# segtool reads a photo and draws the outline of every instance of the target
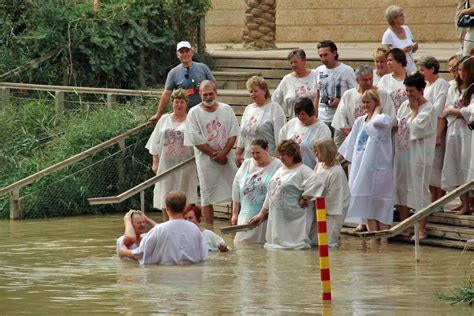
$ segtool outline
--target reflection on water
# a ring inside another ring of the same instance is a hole
[[[0,313],[35,312],[49,313],[86,311],[90,313],[135,312],[207,313],[211,311],[219,313],[242,313],[304,312],[328,315],[353,314],[375,314],[392,315],[404,313],[460,315],[473,313],[471,307],[460,305],[453,306],[437,298],[437,293],[450,290],[464,279],[473,256],[471,251],[460,255],[462,251],[422,246],[421,263],[415,264],[412,245],[391,244],[384,250],[363,250],[361,242],[355,238],[344,236],[341,248],[330,253],[333,302],[329,307],[322,304],[317,249],[302,251],[268,251],[257,245],[237,245],[228,253],[214,254],[203,264],[179,267],[153,266],[142,267],[134,263],[119,261],[115,255],[115,239],[124,232],[122,216],[101,217],[83,217],[17,222],[0,221]],[[232,236],[226,235],[227,244],[232,245]],[[160,218],[160,214],[151,214],[154,219]],[[216,227],[227,223],[217,222]]]

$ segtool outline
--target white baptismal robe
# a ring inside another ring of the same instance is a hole
[[[405,205],[418,211],[425,207],[431,203],[431,197],[429,189],[429,185],[431,176],[431,170],[434,158],[436,136],[437,116],[436,111],[432,104],[428,101],[418,107],[418,113],[413,120],[408,100],[401,105],[397,114],[398,122],[397,142],[395,146],[395,168],[396,204]]]
[[[311,241],[314,236],[310,236],[310,232],[314,219],[314,208],[312,204],[305,208],[299,207],[299,201],[304,191],[304,184],[313,175],[313,170],[303,164],[290,169],[285,166],[280,167],[270,181],[269,187],[263,207],[269,210],[267,225],[266,239],[265,248],[272,249],[305,249],[311,247]]]
[[[159,224],[153,227],[143,238],[138,248],[132,250],[132,254],[139,257],[139,264],[151,264],[174,265],[196,263],[205,260],[208,254],[208,249],[204,238],[200,230],[195,224],[183,219],[176,219]]]
[[[191,146],[207,144],[216,150],[220,150],[225,147],[230,137],[237,136],[239,132],[239,128],[236,117],[232,109],[229,105],[223,103],[219,103],[217,109],[213,112],[207,112],[198,105],[194,107],[189,111],[187,121],[184,142],[185,146]],[[227,156],[228,162],[224,165],[219,164],[195,147],[194,149],[199,180],[201,196],[201,204],[204,206],[223,202],[231,199],[232,185],[235,174],[237,170],[233,156],[230,151]]]
[[[172,167],[190,158],[194,155],[193,148],[189,146],[184,146],[185,122],[173,122],[171,114],[164,114],[158,122],[145,147],[149,150],[150,154],[159,156],[159,163],[157,173],[158,175]],[[192,164],[182,169],[177,171],[165,179],[155,184],[154,190],[153,207],[163,210],[165,207],[165,198],[167,193],[171,191],[180,191],[185,193],[188,203],[197,203],[197,189],[198,183],[197,179],[196,164]]]
[[[394,122],[387,114],[377,114],[370,121],[366,121],[367,115],[359,117],[355,122],[351,132],[339,149],[339,153],[347,160],[351,162],[351,167],[349,177],[349,186],[351,194],[351,200],[347,216],[346,217],[346,222],[357,223],[366,223],[366,219],[374,219],[384,224],[391,225],[393,221],[393,150],[391,134],[391,130]]]
[[[396,112],[397,112],[402,103],[408,99],[405,86],[402,80],[398,80],[394,78],[390,73],[383,76],[378,83],[377,87],[389,93],[392,99]]]
[[[247,106],[242,116],[240,132],[237,143],[237,147],[244,148],[244,158],[246,159],[251,157],[251,144],[254,139],[265,139],[268,143],[268,151],[271,156],[275,156],[275,150],[276,146],[279,142],[279,134],[280,130],[286,122],[286,117],[280,105],[275,102],[270,102],[262,106],[258,106],[253,103]]]
[[[448,82],[443,79],[438,77],[432,84],[424,89],[424,96],[429,102],[433,104],[438,118],[440,117],[443,111],[446,104],[446,100],[448,92],[450,86]],[[445,141],[446,140],[442,139],[440,144],[435,146],[435,156],[433,162],[432,171],[430,181],[430,185],[441,188],[441,176],[443,165],[445,150]]]
[[[292,139],[292,140],[299,144],[303,163],[312,169],[316,166],[317,160],[314,154],[314,144],[319,140],[326,138],[331,138],[331,132],[329,128],[325,123],[318,119],[314,124],[307,126],[303,125],[298,118],[293,118],[284,125],[280,132],[280,141]]]

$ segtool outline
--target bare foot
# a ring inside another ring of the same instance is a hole
[[[457,215],[470,215],[472,214],[472,210],[461,210],[463,209],[460,210],[454,213]]]
[[[462,204],[459,204],[455,206],[450,209],[451,213],[452,212],[460,211],[462,208]]]
[[[420,232],[419,235],[419,240],[426,239],[427,237],[426,232]],[[410,240],[413,241],[415,241],[415,235],[413,235]]]
[[[366,225],[362,224],[360,224],[355,228],[354,232],[363,232],[367,230],[367,229]]]
[[[399,236],[404,237],[411,237],[411,234],[406,230],[404,231],[402,231],[399,235]]]

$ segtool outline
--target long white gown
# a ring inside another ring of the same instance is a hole
[[[366,121],[367,115],[357,118],[349,135],[339,149],[339,153],[347,160],[351,162],[351,167],[349,177],[349,186],[351,195],[351,199],[347,216],[345,221],[353,223],[365,224],[368,219],[374,219],[384,224],[391,225],[393,221],[393,150],[391,132],[393,121],[391,117],[386,114],[377,114],[368,122]]]
[[[428,101],[432,103],[436,111],[438,119],[443,112],[445,105],[449,87],[450,87],[449,83],[445,80],[438,77],[432,84],[424,89],[424,96]],[[442,138],[441,143],[435,146],[435,154],[430,181],[430,185],[441,188],[441,175],[443,167],[444,158],[445,152],[445,138]]]
[[[314,220],[314,207],[310,205],[304,209],[299,206],[299,200],[303,195],[305,181],[309,179],[314,172],[304,164],[300,164],[292,169],[283,166],[279,168],[270,181],[268,190],[263,207],[269,210],[269,215],[267,223],[266,242],[264,247],[268,249],[306,249],[311,247],[311,241],[316,236],[310,236],[311,227]]]
[[[395,168],[396,204],[405,205],[417,211],[425,207],[431,203],[431,198],[429,187],[431,172],[434,156],[436,137],[437,115],[434,107],[429,101],[419,106],[417,115],[413,120],[408,100],[401,105],[397,115],[398,123],[397,142],[395,148]]]
[[[262,207],[267,193],[270,180],[276,172],[282,165],[281,161],[273,157],[271,163],[264,167],[258,167],[255,163],[254,159],[250,158],[245,160],[239,169],[234,179],[232,196],[233,200],[240,203],[240,212],[238,218],[238,225],[247,224],[250,218],[258,214]],[[235,238],[236,242],[244,241],[264,244],[267,224],[266,221],[253,230],[242,232],[237,232]]]
[[[331,126],[337,129],[351,129],[355,121],[358,117],[364,115],[361,107],[362,103],[362,95],[356,87],[352,89],[348,90],[344,93],[335,113]],[[390,116],[395,122],[396,118],[396,114],[393,101],[388,92],[377,88],[382,108],[382,112]]]
[[[286,117],[280,105],[275,102],[271,102],[259,107],[253,103],[246,107],[241,120],[241,125],[240,132],[237,143],[237,147],[244,148],[244,159],[251,158],[251,142],[256,139],[264,139],[269,143],[268,151],[271,156],[275,156],[275,150],[276,146],[279,142],[279,134],[280,130],[286,122]]]
[[[473,122],[474,120],[474,96],[471,96],[471,101],[468,107],[461,108],[461,112],[465,120],[469,122]],[[474,155],[471,154],[470,161],[470,165],[468,175],[468,181],[473,180],[474,178]],[[471,148],[474,148],[474,137],[471,136]],[[473,131],[470,132],[473,133]]]
[[[316,166],[317,160],[314,154],[313,145],[319,140],[326,138],[331,138],[331,132],[329,128],[325,123],[318,119],[314,124],[307,126],[303,125],[298,118],[293,118],[284,125],[280,131],[280,139],[281,141],[290,139],[299,144],[303,161],[303,163],[312,169]]]
[[[295,117],[294,108],[297,101],[304,97],[310,98],[313,102],[317,92],[317,88],[316,75],[314,71],[311,71],[306,77],[298,78],[291,74],[288,74],[284,76],[276,89],[272,94],[272,100],[280,105],[285,113],[286,117],[293,118]]]
[[[446,151],[444,159],[444,163],[441,176],[441,187],[446,190],[450,191],[467,182],[469,178],[470,162],[472,156],[473,156],[471,144],[472,132],[467,126],[469,118],[467,115],[462,117],[448,116],[447,118],[446,147]],[[462,113],[467,113],[467,109],[463,106],[461,99],[461,95],[456,87],[452,86],[449,90],[446,103],[446,107],[451,108],[462,109]]]
[[[217,109],[213,112],[207,112],[198,105],[189,110],[186,127],[184,142],[185,146],[192,146],[206,144],[206,143],[215,149],[223,149],[226,145],[230,137],[237,136],[239,132],[239,128],[236,117],[231,107],[224,103],[219,103]],[[237,168],[231,151],[227,156],[228,162],[226,165],[220,165],[205,154],[195,147],[194,149],[201,194],[201,205],[205,206],[230,200],[232,193],[232,184]]]
[[[165,114],[160,119],[157,124],[146,145],[146,147],[152,155],[159,155],[159,161],[157,174],[160,174],[172,167],[188,159],[194,155],[192,147],[184,146],[184,141],[185,121],[181,122],[175,122],[170,114]],[[198,186],[196,167],[195,163],[192,164],[180,170],[163,180],[155,184],[154,190],[153,207],[163,210],[165,207],[165,197],[168,192],[177,190],[185,193],[187,198],[187,203],[196,203],[197,199],[197,184]]]

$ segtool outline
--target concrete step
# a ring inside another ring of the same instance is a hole
[[[213,70],[213,74],[216,78],[219,89],[246,89],[246,83],[249,78],[255,75],[262,75],[258,72],[252,71],[230,71],[222,70],[224,71],[217,70]]]

